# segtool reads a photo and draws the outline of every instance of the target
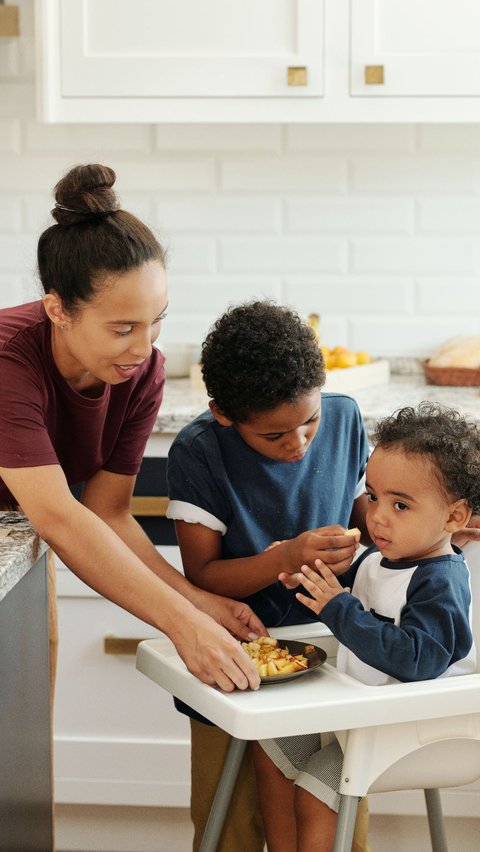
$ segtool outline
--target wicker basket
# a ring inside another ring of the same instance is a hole
[[[426,378],[428,383],[436,385],[457,386],[480,386],[480,369],[476,369],[457,367],[438,367],[430,366],[428,361],[424,361],[423,366]]]

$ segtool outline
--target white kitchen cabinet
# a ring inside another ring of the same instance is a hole
[[[105,653],[105,638],[114,637],[121,650],[129,638],[150,638],[161,634],[95,593],[58,562],[57,573],[57,589],[60,641],[54,712],[55,799],[58,803],[81,804],[180,807],[188,806],[190,785],[190,741],[188,720],[175,710],[171,696],[148,681],[135,669],[135,653]],[[180,565],[177,548],[168,547],[159,549],[172,564]]]
[[[480,5],[477,0],[463,0],[456,4],[449,0],[351,0],[351,95],[355,97],[415,97],[480,97]],[[383,69],[383,83],[365,83],[365,67],[368,63],[375,78],[375,69]]]
[[[480,122],[480,7],[477,0],[462,0],[458,5],[449,0],[261,0],[139,0],[134,4],[125,0],[36,0],[38,112],[42,120],[69,122],[395,122]]]

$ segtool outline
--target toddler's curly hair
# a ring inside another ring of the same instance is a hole
[[[387,449],[399,446],[407,454],[426,456],[430,460],[439,484],[446,497],[450,499],[465,499],[475,514],[480,513],[480,430],[474,422],[462,416],[458,411],[431,402],[423,401],[416,409],[408,406],[400,409],[378,423],[372,438],[374,445]]]
[[[302,395],[323,386],[325,379],[325,365],[314,331],[293,311],[269,300],[253,301],[230,307],[215,323],[202,345],[202,373],[208,394],[227,418],[235,423],[245,423],[256,414],[274,409],[279,404],[296,402]]]

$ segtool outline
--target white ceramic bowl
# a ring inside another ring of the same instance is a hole
[[[159,347],[165,357],[165,367],[167,378],[181,378],[190,376],[190,366],[198,361],[200,354],[200,347],[196,345],[176,343],[161,343]]]

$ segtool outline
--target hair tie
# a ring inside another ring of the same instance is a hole
[[[55,204],[55,209],[59,209],[68,212],[76,214],[80,214],[80,211],[68,207],[58,203]]]
[[[78,216],[89,217],[105,217],[112,214],[116,212],[116,209],[102,210],[93,211],[91,210],[80,210],[68,207],[62,204],[56,203],[54,210],[59,210],[71,213]]]

